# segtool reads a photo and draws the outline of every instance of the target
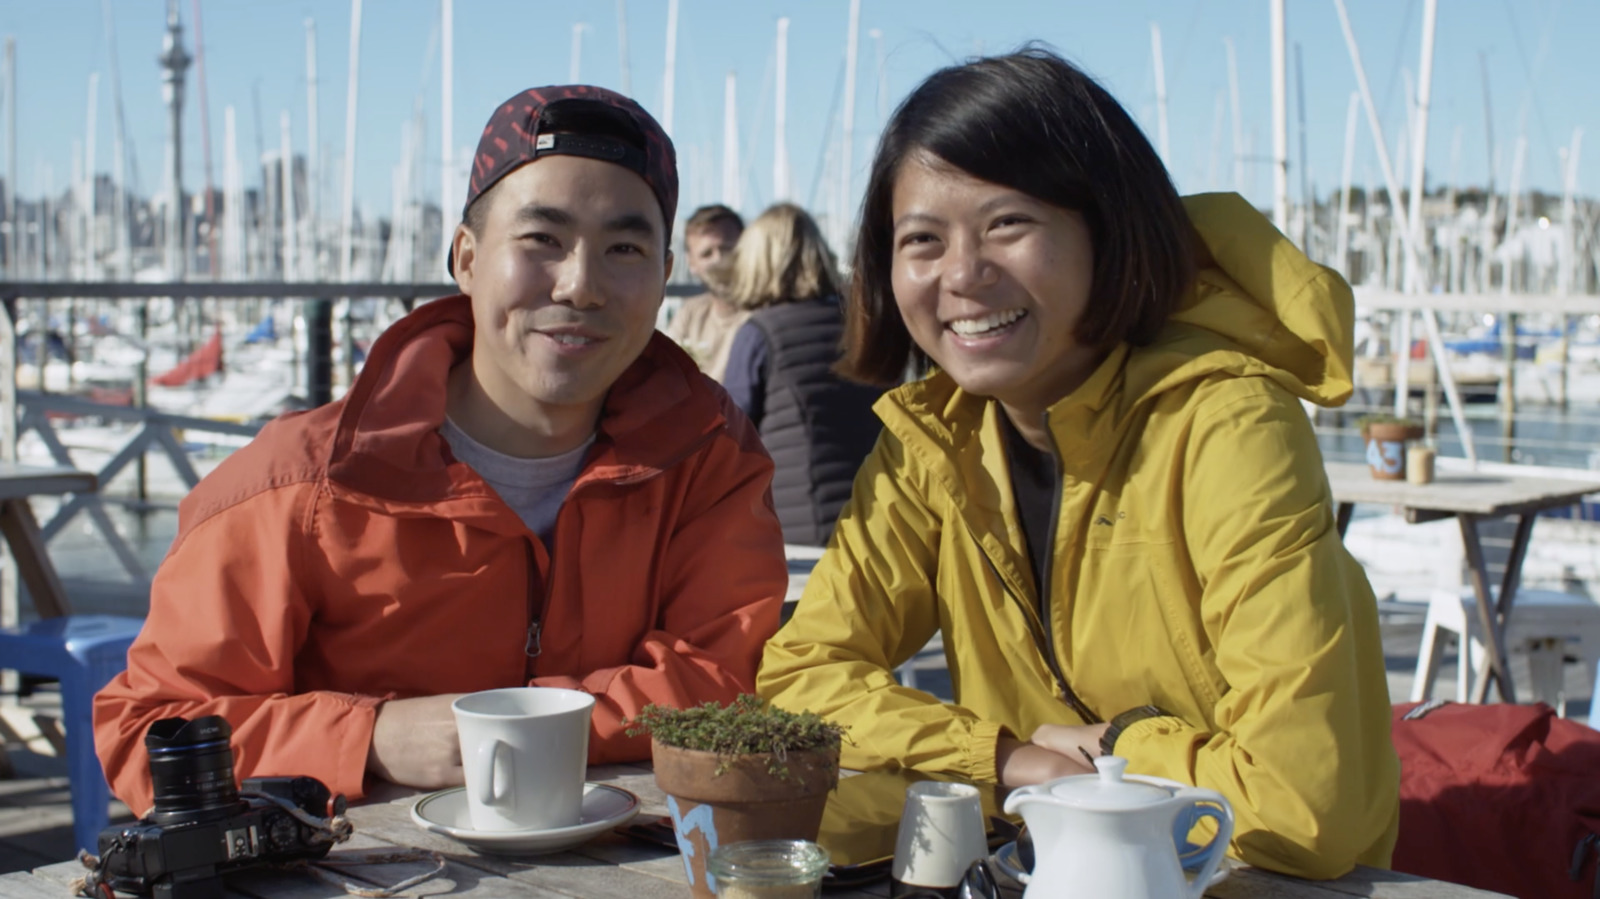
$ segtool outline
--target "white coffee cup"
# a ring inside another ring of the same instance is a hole
[[[911,785],[907,791],[891,871],[892,877],[901,884],[943,889],[959,885],[972,861],[988,856],[983,813],[978,789],[969,784],[922,781]]]
[[[473,829],[481,831],[541,830],[570,826],[580,823],[592,709],[596,701],[590,693],[558,688],[519,687],[478,692],[460,697],[452,704],[461,747],[469,812]]]

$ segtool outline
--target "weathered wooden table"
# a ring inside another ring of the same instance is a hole
[[[1600,483],[1524,475],[1505,471],[1506,466],[1479,471],[1451,468],[1444,459],[1432,483],[1421,485],[1373,478],[1366,464],[1327,462],[1325,467],[1337,509],[1337,525],[1341,536],[1345,533],[1356,503],[1393,506],[1412,524],[1455,517],[1459,523],[1473,593],[1476,599],[1489,662],[1478,673],[1470,698],[1476,702],[1487,702],[1490,680],[1496,683],[1505,702],[1516,702],[1503,637],[1505,622],[1512,611],[1522,567],[1538,511],[1575,504],[1588,494],[1600,492]],[[1501,583],[1497,592],[1490,585],[1479,529],[1480,520],[1516,515],[1517,522]]]
[[[19,577],[26,585],[40,618],[58,617],[70,613],[70,606],[56,570],[50,561],[39,526],[29,504],[29,498],[38,495],[56,495],[94,492],[97,478],[91,473],[63,467],[37,467],[0,461],[0,528],[16,561]]]
[[[335,849],[331,857],[350,851],[414,847],[438,852],[448,861],[443,875],[408,890],[404,895],[496,899],[567,896],[603,899],[680,899],[689,895],[682,862],[675,852],[610,832],[573,850],[549,855],[517,858],[478,855],[449,838],[424,831],[409,818],[415,794],[394,789],[350,810],[357,834]],[[1309,882],[1237,866],[1228,878],[1205,894],[1216,899],[1344,899],[1353,895],[1378,899],[1482,899],[1500,894],[1363,867],[1337,881]],[[304,873],[257,869],[233,874],[227,879],[229,899],[339,899],[346,894],[339,888]],[[76,862],[67,862],[0,877],[0,899],[64,899],[69,883],[83,871]],[[606,766],[590,769],[590,779],[628,789],[641,797],[641,817],[666,815],[665,801],[647,767]],[[431,868],[431,863],[417,861],[346,869],[345,876],[376,884],[392,884]],[[889,896],[887,880],[869,887],[825,893],[843,899]]]

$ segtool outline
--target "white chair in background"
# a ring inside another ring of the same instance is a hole
[[[1587,596],[1542,590],[1519,589],[1505,633],[1506,651],[1529,656],[1531,699],[1547,703],[1564,716],[1567,697],[1564,687],[1564,659],[1570,654],[1578,657],[1586,674],[1600,676],[1600,605]],[[1471,594],[1440,590],[1435,593],[1428,607],[1410,700],[1416,703],[1430,699],[1445,638],[1458,640],[1457,701],[1467,701],[1470,687],[1485,654],[1477,605]]]

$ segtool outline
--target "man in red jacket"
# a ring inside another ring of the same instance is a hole
[[[673,262],[669,247],[677,190],[673,145],[657,123],[633,101],[600,88],[571,86],[528,90],[498,107],[483,133],[449,259],[463,295],[427,303],[383,333],[346,397],[327,406],[275,420],[184,498],[177,537],[153,584],[150,616],[123,672],[96,697],[97,750],[116,794],[139,814],[152,805],[144,732],[158,718],[220,714],[231,723],[238,776],[309,775],[354,798],[370,775],[423,789],[463,781],[450,702],[460,693],[521,684],[574,688],[595,694],[590,762],[647,759],[648,740],[626,736],[620,722],[649,702],[682,706],[751,691],[762,644],[776,629],[786,579],[780,531],[769,500],[772,465],[749,423],[681,350],[652,327]]]

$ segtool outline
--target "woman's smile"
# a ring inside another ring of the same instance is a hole
[[[1014,308],[977,316],[956,319],[947,323],[946,328],[959,338],[969,341],[998,337],[1010,332],[1016,324],[1027,316],[1026,309]]]

